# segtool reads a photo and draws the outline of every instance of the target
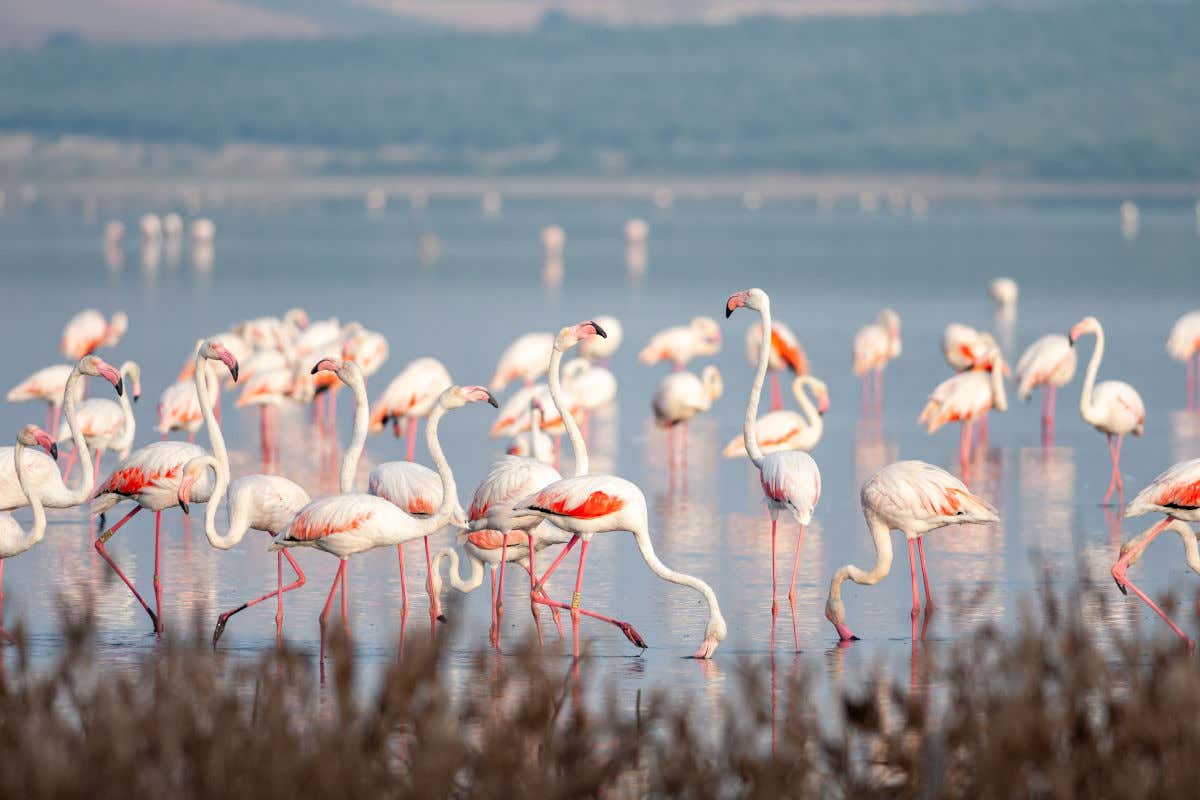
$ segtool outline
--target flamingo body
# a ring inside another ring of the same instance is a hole
[[[501,390],[511,382],[518,379],[530,383],[537,379],[547,371],[549,357],[554,345],[554,335],[548,332],[527,333],[515,340],[501,355],[491,382],[491,388],[495,391]]]
[[[808,374],[810,369],[808,360],[803,348],[792,330],[782,322],[774,321],[772,325],[771,343],[769,361],[769,369],[776,371],[790,369],[796,376]],[[756,366],[763,338],[762,326],[755,324],[748,328],[746,338],[746,355],[751,364]]]
[[[1059,334],[1047,334],[1034,341],[1023,353],[1017,363],[1018,395],[1023,400],[1028,399],[1034,388],[1042,386],[1062,387],[1073,379],[1077,365],[1077,359],[1075,351],[1067,337]]]
[[[131,499],[147,510],[158,512],[178,505],[178,491],[183,469],[189,460],[207,455],[202,447],[185,442],[162,441],[152,443],[136,450],[118,463],[109,476],[95,490],[91,507],[91,514],[103,513],[122,500]],[[196,483],[191,498],[196,502],[208,502],[215,482],[206,472]]]
[[[713,355],[719,352],[722,340],[720,330],[715,321],[708,317],[694,318],[689,325],[670,327],[652,336],[639,354],[639,361],[646,365],[652,365],[664,360],[672,362],[676,369],[682,369],[693,357]]]
[[[428,416],[439,395],[452,384],[451,376],[443,364],[435,358],[419,358],[406,366],[392,381],[380,395],[371,410],[369,431],[380,432],[389,422],[407,418],[418,418]]]

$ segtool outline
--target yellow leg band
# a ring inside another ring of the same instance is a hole
[[[576,592],[573,594],[571,606],[573,610],[580,608],[581,602],[581,592]]]

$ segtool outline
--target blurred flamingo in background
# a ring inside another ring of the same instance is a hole
[[[95,450],[95,472],[99,473],[102,457],[106,450],[111,449],[117,452],[119,459],[129,454],[136,432],[136,422],[130,401],[136,402],[141,395],[140,368],[134,361],[125,361],[118,371],[126,390],[119,395],[117,402],[104,398],[90,398],[80,403],[76,411],[77,423],[89,448]],[[67,481],[80,454],[72,450],[63,474],[63,480]],[[57,430],[57,440],[62,441],[72,437],[70,426],[65,424]]]
[[[1074,376],[1077,364],[1076,353],[1067,337],[1060,334],[1046,334],[1035,341],[1024,351],[1017,363],[1018,395],[1022,400],[1028,400],[1034,388],[1040,388],[1042,396],[1041,416],[1042,438],[1043,444],[1053,444],[1056,389],[1070,383]]]
[[[1200,375],[1200,310],[1193,310],[1182,315],[1173,325],[1169,335],[1166,347],[1171,358],[1185,363],[1187,372],[1187,409],[1200,408],[1200,396],[1197,396],[1196,389],[1197,380]]]
[[[795,376],[802,376],[810,373],[810,366],[804,350],[794,333],[783,322],[773,321],[771,331],[769,373],[771,388],[770,411],[783,409],[783,398],[779,378],[779,372],[789,368]],[[756,367],[763,338],[763,328],[759,325],[752,325],[747,329],[746,342],[746,354],[751,365]]]
[[[841,586],[847,579],[861,585],[874,585],[890,572],[893,560],[891,532],[894,528],[905,534],[909,552],[912,596],[911,615],[914,641],[917,637],[916,622],[920,609],[916,570],[915,540],[919,555],[926,602],[926,616],[934,611],[923,549],[923,536],[933,530],[948,525],[998,522],[998,511],[984,499],[971,493],[962,481],[938,467],[921,461],[902,461],[888,465],[866,481],[861,490],[861,506],[876,549],[876,561],[871,570],[865,571],[853,565],[841,566],[831,581],[825,616],[835,627],[842,642],[858,639],[846,624]]]
[[[554,335],[548,332],[536,332],[522,335],[508,346],[501,355],[490,384],[492,391],[501,391],[512,381],[520,379],[528,386],[546,372],[549,356],[554,343]]]
[[[687,436],[687,424],[690,419],[710,409],[723,392],[724,385],[719,370],[714,365],[707,365],[699,376],[689,371],[671,372],[661,380],[652,400],[652,410],[657,424],[668,430],[669,464],[673,470],[678,455],[686,468]],[[680,442],[676,442],[676,428],[682,425]]]
[[[414,460],[418,420],[429,415],[439,395],[454,382],[445,366],[435,358],[426,357],[413,360],[394,378],[377,399],[371,409],[369,428],[371,433],[381,432],[390,422],[395,436],[405,435],[400,422],[407,421],[406,461]]]
[[[258,372],[248,379],[242,379],[243,387],[236,402],[237,408],[258,407],[260,412],[260,437],[263,464],[279,463],[281,456],[279,420],[279,409],[288,402],[307,403],[311,401],[314,390],[314,384],[309,370],[298,363],[294,366],[283,366]]]
[[[69,363],[42,368],[31,374],[8,391],[6,398],[8,402],[22,402],[30,400],[41,400],[47,404],[46,430],[57,431],[60,423],[64,398],[64,391],[73,368]],[[75,386],[75,400],[81,400],[83,395],[83,384]]]
[[[1105,341],[1102,326],[1095,317],[1087,316],[1071,328],[1068,338],[1073,346],[1082,335],[1095,334],[1096,344],[1088,365],[1081,393],[1080,408],[1082,418],[1107,436],[1112,464],[1112,475],[1103,503],[1107,505],[1114,491],[1123,496],[1123,482],[1119,468],[1120,453],[1123,436],[1130,434],[1141,436],[1144,430],[1145,410],[1141,397],[1130,384],[1120,381],[1106,381],[1096,384],[1095,380],[1104,352]]]
[[[899,356],[902,350],[900,334],[900,317],[892,310],[886,307],[879,314],[876,322],[862,327],[856,334],[853,346],[853,367],[855,375],[862,379],[862,413],[865,418],[868,414],[870,389],[869,384],[873,378],[874,384],[875,416],[882,418],[883,371],[889,362]]]
[[[602,337],[597,336],[583,339],[579,344],[579,355],[596,365],[607,366],[611,359],[623,342],[623,327],[617,318],[611,315],[603,315],[595,318],[595,322],[605,331],[606,336]]]
[[[759,470],[760,482],[766,498],[771,521],[772,621],[777,616],[776,551],[777,525],[780,511],[789,511],[800,524],[788,596],[789,603],[794,611],[795,587],[804,527],[810,523],[820,496],[821,478],[817,464],[808,453],[797,451],[777,451],[766,455],[759,447],[756,430],[757,414],[762,388],[769,365],[769,354],[764,348],[760,353],[755,377],[752,383],[744,419],[743,433],[745,448],[753,464]],[[746,307],[759,312],[762,329],[769,329],[772,323],[769,297],[763,290],[755,288],[732,294],[725,305],[727,318],[738,308]]]
[[[108,320],[96,309],[84,309],[69,320],[63,331],[60,348],[64,356],[73,361],[91,353],[103,346],[111,347],[117,344],[128,328],[128,318],[124,311],[118,311]]]
[[[812,451],[819,442],[823,433],[823,416],[829,406],[829,395],[825,383],[809,374],[795,379],[792,385],[793,393],[802,411],[781,410],[769,412],[756,419],[756,437],[761,451],[765,454],[786,450]],[[729,441],[721,453],[726,458],[747,457],[744,434],[738,434]],[[816,404],[807,396],[810,390],[813,394]]]
[[[675,370],[682,370],[693,357],[714,355],[720,351],[722,341],[720,327],[713,318],[705,316],[697,316],[688,325],[670,327],[652,336],[639,354],[639,361],[646,365],[652,365],[664,360],[671,361]]]
[[[972,327],[959,323],[951,323],[944,329],[941,345],[945,359],[952,368],[959,371],[980,367],[985,355],[992,351],[988,336]]]
[[[992,280],[989,285],[989,295],[995,304],[995,316],[1002,321],[1012,321],[1016,316],[1019,291],[1018,284],[1012,278],[1004,277],[999,277]]]
[[[1002,377],[1003,361],[994,345],[990,351],[980,353],[980,358],[988,358],[994,367],[988,370],[971,370],[958,373],[938,385],[931,394],[918,420],[918,424],[925,424],[927,433],[931,434],[944,425],[954,421],[961,424],[959,452],[960,465],[965,474],[972,452],[972,430],[976,421],[982,421],[993,408],[999,411],[1007,410],[1007,400]]]
[[[527,432],[514,434],[511,438],[506,450],[507,455],[533,459],[544,464],[551,465],[555,464],[554,444],[552,438],[543,431],[544,410],[539,399],[535,396],[530,401],[530,416],[531,422]]]
[[[290,350],[294,342],[309,324],[308,312],[301,308],[292,308],[281,317],[261,317],[247,320],[234,327],[234,331],[244,338],[256,350],[273,349],[283,351]]]

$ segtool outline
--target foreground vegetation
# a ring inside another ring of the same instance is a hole
[[[769,671],[745,663],[721,708],[700,719],[690,699],[659,690],[630,709],[609,701],[589,710],[575,701],[576,680],[588,680],[588,660],[581,661],[578,678],[548,673],[549,661],[532,653],[499,662],[480,657],[465,684],[472,689],[453,697],[439,666],[446,653],[412,642],[377,689],[356,686],[350,657],[338,652],[329,686],[315,687],[311,661],[292,653],[269,654],[255,665],[230,665],[202,644],[165,646],[136,669],[110,671],[96,667],[89,621],[69,623],[63,656],[50,670],[30,670],[23,647],[5,654],[7,669],[0,677],[0,797],[186,798],[223,797],[722,797],[1194,797],[1200,773],[1200,672],[1194,657],[1166,637],[1102,648],[1079,620],[1078,610],[1050,607],[1014,635],[985,630],[950,647],[931,675],[944,690],[911,690],[880,674],[862,693],[836,702],[840,720],[820,720],[803,675],[789,683],[778,706],[773,738]]]
[[[785,170],[856,172],[926,171],[1063,178],[1186,179],[1200,175],[1200,4],[1092,2],[1031,11],[994,8],[973,13],[807,21],[749,20],[732,26],[609,29],[559,22],[532,33],[501,35],[427,32],[359,39],[180,47],[95,48],[69,44],[0,54],[0,129],[54,136],[73,134],[218,147],[235,141],[332,149],[343,155],[319,161],[325,171],[570,172]]]

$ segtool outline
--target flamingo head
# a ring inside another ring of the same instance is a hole
[[[581,340],[597,335],[603,338],[607,338],[607,334],[597,322],[588,320],[575,325],[562,328],[556,336],[554,347],[560,352],[564,352],[574,346]]]
[[[141,372],[140,367],[135,361],[126,361],[121,365],[120,372],[124,380],[131,384],[131,392],[130,397],[135,403],[139,400],[141,392],[140,376]]]
[[[125,311],[117,311],[112,316],[108,325],[104,339],[104,345],[110,347],[117,344],[128,328],[128,317]]]
[[[812,387],[815,398],[817,402],[817,408],[818,414],[823,415],[827,412],[830,404],[828,390],[826,385],[822,380],[808,376],[808,383]]]
[[[1070,330],[1068,337],[1069,343],[1073,346],[1078,339],[1087,334],[1092,333],[1097,333],[1101,328],[1099,321],[1094,316],[1087,316],[1074,325]]]
[[[474,385],[464,387],[452,386],[443,391],[438,402],[446,409],[458,408],[470,403],[479,402],[486,402],[498,409],[498,403],[490,391],[482,386]]]
[[[204,359],[219,360],[227,366],[234,382],[238,380],[239,368],[237,360],[225,346],[215,339],[204,340],[200,347],[199,353]]]
[[[333,371],[339,379],[348,386],[354,387],[361,384],[365,388],[365,380],[358,364],[354,361],[349,359],[340,360],[329,358],[323,358],[312,367],[310,374],[315,376],[319,371]]]
[[[730,296],[725,307],[725,314],[727,319],[737,308],[746,307],[760,311],[769,308],[769,297],[762,289],[752,288],[737,292]]]
[[[102,377],[113,385],[118,395],[122,395],[124,390],[123,380],[118,370],[97,356],[88,354],[79,360],[77,367],[80,374],[95,377]]]
[[[55,461],[58,456],[58,449],[55,440],[46,432],[34,424],[26,424],[18,433],[17,442],[26,447],[42,447]]]
[[[189,505],[194,487],[198,480],[206,473],[207,469],[211,466],[215,469],[217,461],[211,456],[199,456],[188,461],[183,468],[177,493],[178,504],[185,514],[189,513]]]
[[[308,327],[310,323],[309,317],[306,311],[302,308],[297,307],[291,309],[285,313],[282,319],[286,323],[294,324],[298,328],[302,330]]]
[[[713,318],[706,316],[697,316],[690,321],[689,326],[694,335],[705,345],[704,350],[706,354],[715,354],[720,348],[722,341],[722,337],[719,325]]]
[[[711,659],[719,644],[727,636],[727,625],[718,610],[714,615],[707,626],[704,639],[697,650],[693,654],[692,658],[705,660]]]
[[[901,322],[898,314],[890,308],[885,308],[878,314],[878,323],[884,327],[890,338],[897,338],[900,334],[900,326]]]

